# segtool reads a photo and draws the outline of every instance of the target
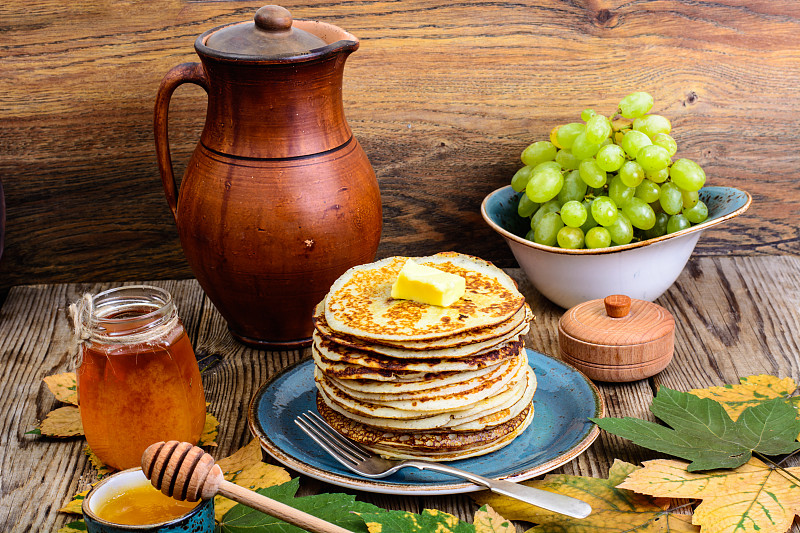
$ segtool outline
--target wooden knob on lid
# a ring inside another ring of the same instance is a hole
[[[257,10],[254,18],[255,26],[263,30],[273,32],[288,32],[292,27],[292,17],[289,11],[281,6],[273,5],[266,5]]]
[[[631,298],[625,295],[610,295],[603,300],[607,315],[613,318],[621,318],[629,314],[631,306]]]

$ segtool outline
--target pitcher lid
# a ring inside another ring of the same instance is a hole
[[[307,31],[293,26],[293,20],[289,11],[281,6],[267,5],[257,10],[254,20],[225,26],[213,32],[205,42],[205,46],[220,53],[241,56],[260,56],[265,58],[274,57],[303,55],[315,49],[325,47],[328,43],[319,37]]]

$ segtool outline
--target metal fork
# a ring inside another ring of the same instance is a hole
[[[576,518],[584,518],[591,513],[591,507],[587,503],[575,498],[502,480],[495,480],[487,478],[443,464],[416,460],[387,460],[369,451],[342,436],[315,413],[308,411],[295,418],[295,424],[343,466],[360,475],[369,478],[384,478],[403,468],[412,467],[422,470],[429,470],[448,474],[488,488],[494,492],[555,512]]]

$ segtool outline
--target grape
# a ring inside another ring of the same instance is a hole
[[[682,190],[682,200],[684,209],[689,209],[693,207],[698,203],[699,199],[699,191],[688,191]]]
[[[521,155],[521,159],[524,164],[528,166],[534,167],[540,163],[546,161],[550,161],[554,159],[556,155],[557,149],[555,145],[548,141],[539,141],[533,143],[524,149]]]
[[[571,148],[572,154],[580,160],[590,158],[596,154],[600,147],[599,143],[592,143],[587,137],[586,132],[583,132],[576,137]]]
[[[579,170],[573,170],[565,176],[562,188],[557,197],[558,200],[562,205],[569,201],[573,200],[582,201],[586,195],[587,189],[587,185],[583,179],[580,176]]]
[[[619,245],[627,244],[631,242],[634,236],[633,227],[629,219],[623,212],[619,212],[615,222],[605,227],[608,231],[611,237],[612,242]]]
[[[573,170],[577,169],[581,161],[575,157],[569,150],[563,149],[558,151],[555,161],[560,165],[560,167],[566,170]]]
[[[582,204],[586,211],[587,217],[585,222],[581,225],[581,229],[585,234],[592,228],[598,225],[594,219],[591,212],[591,205],[593,200],[589,199],[585,199]]]
[[[649,172],[645,171],[645,178],[655,183],[662,183],[666,181],[669,177],[669,168],[665,168],[654,172]]]
[[[640,199],[649,204],[658,201],[660,194],[660,189],[659,185],[648,179],[644,179],[636,188],[635,197]]]
[[[670,162],[670,156],[668,151],[663,147],[655,145],[648,145],[640,148],[636,156],[636,160],[642,167],[645,171],[654,172],[667,168]]]
[[[554,246],[557,241],[557,235],[559,231],[564,225],[559,214],[554,212],[551,212],[544,215],[534,229],[534,242],[548,246]]]
[[[671,126],[670,121],[661,115],[652,114],[636,118],[633,123],[633,129],[644,133],[652,139],[656,134],[669,134],[671,130]]]
[[[707,178],[701,166],[689,159],[682,158],[672,161],[679,147],[671,135],[672,125],[667,117],[650,112],[654,101],[647,92],[634,92],[621,99],[615,116],[599,114],[592,109],[584,109],[578,121],[560,124],[549,130],[549,140],[533,142],[521,152],[522,166],[511,177],[511,188],[520,194],[517,210],[520,217],[531,219],[526,238],[537,243],[565,248],[596,248],[621,245],[640,240],[658,238],[703,222],[708,218],[708,207],[698,198]]]
[[[675,184],[682,189],[689,191],[698,191],[704,185],[706,177],[702,168],[696,163],[689,159],[678,159],[672,165],[670,169],[670,177]]]
[[[593,249],[600,248],[604,248],[610,246],[611,242],[611,237],[609,232],[606,228],[599,226],[590,229],[586,232],[584,241],[587,248]]]
[[[614,144],[610,144],[600,148],[597,153],[595,158],[599,167],[607,172],[613,172],[619,170],[625,161],[625,151],[618,145]]]
[[[606,182],[607,176],[606,171],[599,166],[595,159],[590,158],[582,161],[579,167],[579,173],[581,178],[588,186],[596,188],[602,187]]]
[[[511,184],[513,191],[520,192],[524,190],[530,178],[533,168],[528,166],[524,166],[517,171],[514,175],[511,180]]]
[[[586,129],[586,125],[581,123],[570,123],[559,127],[556,134],[557,144],[564,149],[570,149],[575,138]]]
[[[660,146],[666,149],[671,157],[674,156],[677,151],[677,144],[673,138],[669,135],[665,133],[658,133],[652,137],[653,144]]]
[[[591,207],[591,212],[594,219],[597,223],[603,226],[607,226],[615,222],[618,216],[618,212],[617,205],[608,197],[604,196],[600,196],[593,201]]]
[[[680,212],[683,206],[682,194],[679,188],[672,182],[662,184],[659,202],[664,212],[670,215],[674,215]]]
[[[566,226],[574,228],[580,227],[586,220],[588,215],[586,210],[582,203],[575,200],[573,200],[566,203],[562,206],[560,211],[562,220]]]
[[[626,118],[637,118],[647,113],[652,108],[653,102],[652,96],[645,92],[635,92],[628,95],[621,100],[618,107],[621,115]]]
[[[696,224],[700,223],[706,220],[708,216],[708,209],[705,203],[698,201],[693,207],[689,208],[684,208],[682,212],[683,214],[691,223]]]
[[[617,207],[623,207],[628,201],[634,197],[635,193],[635,188],[626,186],[619,175],[612,178],[609,184],[608,197],[615,203]]]
[[[591,143],[599,144],[610,136],[612,129],[610,122],[604,115],[596,114],[586,122],[585,133],[587,140]]]
[[[546,168],[550,168],[560,172],[561,170],[561,165],[555,161],[551,160],[547,161],[537,164],[532,170],[532,174],[540,171]]]
[[[678,213],[680,214],[675,214],[670,217],[667,224],[667,233],[669,234],[689,228],[691,224],[687,217],[685,215]]]
[[[533,173],[526,187],[526,195],[534,202],[541,203],[546,202],[554,198],[561,190],[563,183],[563,176],[560,170],[556,170],[550,167],[547,167]]]
[[[522,194],[519,201],[518,206],[518,213],[521,217],[526,218],[532,216],[540,206],[540,204],[533,202],[528,198],[527,194]]]
[[[656,218],[654,226],[651,229],[644,231],[643,235],[647,239],[656,238],[667,234],[667,224],[670,216],[665,213],[661,212],[656,214]]]
[[[632,130],[625,133],[620,143],[620,145],[628,156],[632,159],[635,159],[640,149],[645,146],[653,144],[647,135],[638,131]]]
[[[583,248],[584,244],[584,234],[581,228],[565,226],[558,231],[557,236],[557,241],[560,247],[566,249],[576,249]]]
[[[541,220],[544,215],[550,213],[556,212],[560,210],[561,204],[556,200],[552,200],[541,205],[531,219],[531,228],[533,229]]]
[[[619,170],[618,176],[625,185],[629,187],[636,187],[645,179],[644,171],[641,165],[635,161],[626,161]]]
[[[638,198],[634,197],[629,200],[622,208],[622,213],[624,213],[634,227],[643,230],[651,229],[655,224],[656,218],[656,214],[648,203]]]

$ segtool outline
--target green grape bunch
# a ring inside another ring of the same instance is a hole
[[[671,122],[663,116],[649,113],[653,105],[653,97],[645,92],[634,92],[621,99],[615,116],[607,117],[590,109],[583,110],[578,121],[552,128],[549,141],[536,141],[524,149],[520,157],[524,164],[511,179],[511,187],[521,193],[517,213],[531,222],[526,239],[544,245],[572,249],[617,246],[658,237],[684,229],[707,220],[708,208],[698,197],[706,179],[704,171],[695,161],[683,158],[673,160],[678,146],[671,136]]]

